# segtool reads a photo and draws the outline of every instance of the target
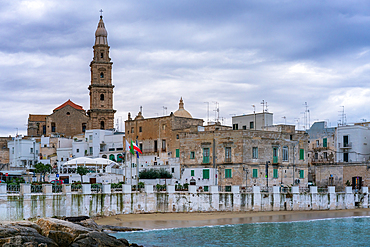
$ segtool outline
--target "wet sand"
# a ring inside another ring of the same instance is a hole
[[[241,224],[265,222],[284,222],[308,220],[346,217],[361,216],[370,216],[370,209],[351,209],[353,210],[313,211],[287,211],[265,212],[220,212],[198,213],[164,213],[142,214],[129,214],[95,218],[96,223],[102,225],[109,225],[130,227],[148,229],[160,229],[171,228],[192,227],[216,225]]]

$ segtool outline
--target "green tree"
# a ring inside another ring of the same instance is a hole
[[[78,165],[76,173],[77,172],[81,177],[81,184],[83,181],[83,176],[86,175],[89,171],[86,167],[80,166],[79,167]]]
[[[45,182],[45,176],[47,172],[50,172],[52,168],[50,164],[46,164],[46,165],[40,162],[34,165],[35,169],[36,174],[37,173],[40,173],[40,182]]]

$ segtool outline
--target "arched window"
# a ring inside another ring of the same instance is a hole
[[[104,101],[104,94],[101,94],[100,96],[100,100],[103,101]]]
[[[107,157],[107,155],[103,154],[105,155],[101,155],[103,156],[101,157],[106,159]]]
[[[110,154],[109,156],[109,160],[115,161],[115,157],[114,154]]]
[[[102,71],[100,74],[100,78],[104,78],[104,73]]]
[[[104,129],[104,121],[101,121],[100,126],[101,124],[100,129]]]

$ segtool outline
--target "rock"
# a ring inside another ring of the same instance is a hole
[[[86,220],[76,223],[77,224],[78,224],[84,227],[91,229],[95,231],[99,231],[100,232],[104,229],[93,220],[91,219],[86,219]]]
[[[82,234],[77,238],[75,240],[70,246],[73,247],[93,247],[97,246],[102,247],[116,247],[114,246],[121,247],[119,246],[125,247],[129,246],[120,240],[116,239],[116,238],[105,233],[99,232],[91,232],[86,234]]]
[[[99,226],[105,230],[113,231],[115,232],[120,231],[118,232],[134,231],[141,231],[144,229],[138,228],[134,228],[118,226],[104,225]]]
[[[123,238],[119,238],[121,239],[117,239],[126,245],[127,246],[129,246],[130,245],[128,241],[129,240],[127,240]]]
[[[59,247],[69,247],[71,243],[72,243],[74,239],[72,234],[67,232],[57,231],[50,230],[48,234],[48,238],[52,239],[54,241],[58,244]]]
[[[37,220],[36,224],[37,224],[41,227],[42,231],[42,235],[48,237],[50,231],[56,231],[65,232],[71,234],[73,240],[79,236],[80,234],[84,234],[89,232],[92,231],[91,229],[84,227],[80,225],[76,224],[66,221],[56,219],[48,218],[45,218]]]
[[[75,223],[80,222],[86,220],[90,218],[89,216],[78,216],[74,217],[64,217],[64,220]]]

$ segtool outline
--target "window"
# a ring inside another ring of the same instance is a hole
[[[273,162],[274,164],[278,163],[278,147],[273,147]]]
[[[344,162],[348,162],[348,153],[343,153],[343,160]]]
[[[209,179],[209,169],[203,169],[203,179]]]
[[[104,101],[104,94],[100,94],[100,100],[103,101]]]
[[[131,133],[134,133],[134,127],[131,127]]]
[[[93,137],[92,135],[89,135],[89,139],[90,141],[94,138]]]
[[[231,162],[231,147],[225,147],[225,162]]]
[[[209,157],[210,155],[209,148],[204,148],[203,151],[203,163],[209,163]]]
[[[304,170],[300,170],[299,172],[301,180],[302,179],[304,178]]]
[[[320,147],[320,141],[318,140],[316,140],[316,147]]]
[[[254,121],[250,122],[250,129],[254,129],[254,122],[252,122]]]
[[[289,150],[287,146],[284,146],[282,150],[282,160],[284,161],[288,161],[289,155],[288,157]]]
[[[46,132],[46,125],[43,125],[43,133],[45,136]]]
[[[316,151],[315,156],[316,161],[318,158],[318,153]]]
[[[253,147],[252,150],[252,158],[254,159],[258,159],[258,147]]]
[[[123,151],[123,148],[116,148],[116,151]]]
[[[70,112],[67,112],[66,115],[69,116],[70,116]]]
[[[171,172],[174,173],[174,168],[171,168]]]
[[[103,53],[100,54],[101,56],[102,59],[104,56],[104,54]]]
[[[166,151],[166,141],[164,138],[162,141],[162,151]]]
[[[194,170],[191,170],[191,176],[196,176],[194,174]]]
[[[204,192],[208,192],[209,190],[209,186],[204,186]]]
[[[101,121],[100,125],[100,129],[104,129],[105,128],[104,125],[104,121]]]
[[[104,78],[104,73],[102,71],[100,74],[100,78]]]
[[[56,132],[56,128],[55,123],[51,123],[51,132]]]
[[[176,138],[177,139],[179,139],[179,135],[177,133]]]
[[[115,161],[115,157],[114,154],[110,154],[109,156],[109,160]]]
[[[304,149],[300,149],[300,154],[299,158],[300,160],[304,160]]]
[[[61,161],[63,161],[63,157],[62,156]]]
[[[246,130],[247,129],[245,124],[244,126],[243,124],[243,130]]]
[[[179,153],[180,155],[179,149],[176,149],[176,158],[179,158]]]
[[[273,178],[278,178],[278,170],[279,169],[275,168],[273,170]]]
[[[34,150],[33,152],[33,148],[30,148],[30,154],[33,154]]]
[[[76,152],[79,153],[79,149],[76,149]]]
[[[327,159],[327,152],[323,152],[323,158],[326,159]]]
[[[253,169],[253,178],[257,178],[258,176],[258,169]]]
[[[323,138],[323,147],[327,147],[327,138]]]
[[[165,130],[166,125],[164,123],[162,126],[163,131],[164,130]]]
[[[139,143],[139,148],[143,153],[143,144],[141,143]]]
[[[86,123],[82,123],[82,132],[85,132],[86,130]]]
[[[109,148],[109,151],[115,151],[115,148]]]
[[[12,154],[14,154],[14,147],[12,147]]]
[[[238,124],[233,124],[233,130],[238,130]]]
[[[293,135],[290,135],[290,140],[293,140]]]
[[[89,147],[90,155],[94,154],[93,153],[93,147]]]
[[[154,140],[154,152],[157,152],[157,140]]]
[[[142,132],[142,127],[140,125],[139,129],[139,132]]]
[[[195,153],[196,152],[192,151],[190,153],[190,159],[194,159],[195,157]]]
[[[232,178],[232,170],[230,169],[225,169],[225,178]]]
[[[343,147],[348,147],[348,138],[349,140],[348,135],[344,136],[343,137]]]
[[[225,186],[225,192],[231,192],[231,186]]]

